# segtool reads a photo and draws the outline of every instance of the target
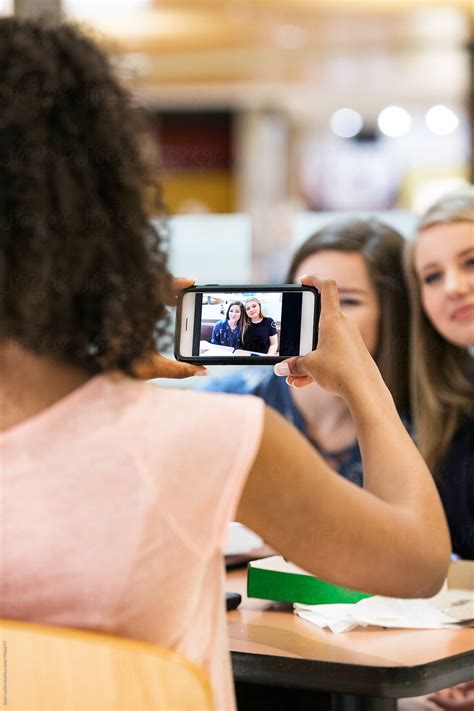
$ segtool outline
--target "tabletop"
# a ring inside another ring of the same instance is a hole
[[[293,614],[291,606],[264,600],[246,598],[246,570],[239,569],[227,573],[226,590],[240,593],[243,599],[240,608],[228,614],[228,628],[235,680],[240,681],[318,689],[349,694],[362,694],[379,697],[398,698],[420,695],[472,679],[474,675],[474,631],[471,627],[431,630],[382,629],[375,627],[368,627],[337,634],[319,628]]]

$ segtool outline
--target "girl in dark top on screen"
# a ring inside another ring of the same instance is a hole
[[[474,347],[474,186],[445,196],[432,206],[421,219],[415,239],[407,245],[406,266],[412,304],[411,399],[415,437],[420,450],[435,478],[448,520],[454,552],[463,558],[474,559],[474,361],[468,349]]]
[[[218,345],[229,346],[235,348],[240,348],[241,344],[241,324],[244,311],[244,307],[242,303],[238,301],[232,301],[228,308],[225,319],[218,322],[214,326],[211,338],[211,343]]]
[[[254,351],[262,354],[273,355],[278,353],[278,336],[275,321],[269,317],[264,316],[261,303],[258,299],[254,297],[246,300],[245,307],[244,322],[242,330],[242,345],[245,350]]]

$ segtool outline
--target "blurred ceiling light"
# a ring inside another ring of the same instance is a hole
[[[412,123],[412,119],[409,113],[401,107],[395,106],[389,106],[382,110],[378,118],[378,126],[381,132],[390,137],[399,137],[405,134],[410,130]]]
[[[342,108],[333,113],[330,119],[330,127],[333,133],[338,136],[344,138],[350,138],[359,134],[363,126],[363,120],[361,115],[355,110],[347,108]]]
[[[440,135],[447,135],[453,133],[459,125],[459,120],[455,112],[443,105],[434,105],[427,112],[425,118],[426,125],[431,132]]]
[[[307,42],[307,33],[305,29],[296,25],[285,24],[283,25],[278,25],[273,31],[273,40],[276,46],[283,49],[298,49],[304,46]]]

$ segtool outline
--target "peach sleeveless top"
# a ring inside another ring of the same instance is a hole
[[[241,491],[260,445],[263,423],[263,402],[251,396],[237,396],[162,388],[128,378],[99,375],[34,417],[0,434],[0,567],[0,616],[68,627],[96,630],[155,643],[178,651],[207,669],[212,679],[216,709],[231,709],[235,707],[226,629],[221,548],[225,540],[227,524],[234,517]]]

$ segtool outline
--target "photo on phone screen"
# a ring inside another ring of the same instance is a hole
[[[179,351],[181,356],[208,360],[216,359],[281,359],[307,352],[313,348],[314,340],[315,290],[304,291],[300,288],[284,289],[271,288],[240,291],[205,289],[193,289],[184,297],[182,307],[183,311],[181,341]]]

